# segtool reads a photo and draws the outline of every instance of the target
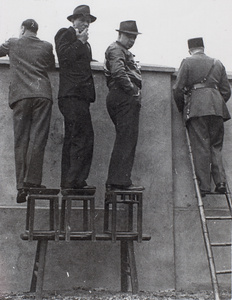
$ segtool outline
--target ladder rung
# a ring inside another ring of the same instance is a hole
[[[209,220],[232,220],[232,216],[207,216],[206,219]]]
[[[224,270],[220,271],[217,271],[216,274],[231,274],[232,272],[232,270]]]
[[[220,247],[227,246],[231,246],[232,244],[231,242],[227,243],[211,243],[211,246],[215,247],[219,247],[222,246]]]

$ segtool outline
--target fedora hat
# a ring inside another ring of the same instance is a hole
[[[135,35],[142,34],[138,32],[138,27],[137,29],[136,21],[130,20],[126,21],[124,21],[120,23],[120,28],[115,30],[119,32],[126,33]]]
[[[204,47],[203,37],[202,39],[202,37],[197,37],[199,38],[193,38],[188,40],[188,47],[189,49],[194,48]]]
[[[66,18],[70,21],[72,21],[72,19],[78,16],[82,16],[81,15],[86,17],[90,17],[91,23],[95,21],[96,19],[96,17],[91,15],[90,13],[90,9],[89,6],[85,5],[81,5],[77,7],[76,7],[73,12],[74,13]]]

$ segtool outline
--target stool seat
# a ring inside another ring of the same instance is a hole
[[[61,193],[63,196],[70,195],[94,195],[96,190],[96,188],[83,188],[81,189],[63,189],[62,188]]]
[[[28,191],[28,195],[40,194],[41,195],[58,195],[60,191],[60,189],[42,188],[29,188]]]
[[[105,197],[104,222],[104,233],[111,233],[113,243],[117,241],[117,234],[124,234],[128,235],[129,234],[133,236],[137,235],[137,241],[140,242],[142,241],[142,206],[143,190],[121,190],[117,189],[113,190],[106,190]],[[121,216],[120,222],[118,223],[119,207],[125,205],[127,212],[127,218]],[[137,210],[137,227],[135,231],[134,227],[134,208],[138,209]],[[123,226],[127,225],[126,230],[118,230],[117,223],[123,224]],[[111,218],[111,225],[110,222],[110,206],[112,207],[111,212],[112,217]]]

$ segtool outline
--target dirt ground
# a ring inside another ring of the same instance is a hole
[[[180,300],[214,300],[213,292],[204,291],[197,293],[178,291],[180,292],[170,291],[144,292],[141,292],[135,296],[130,293],[123,293],[110,291],[99,289],[90,289],[76,288],[68,291],[44,291],[43,296],[43,300],[98,300],[96,299],[103,300],[173,300],[171,299]],[[2,294],[0,291],[0,300],[16,300],[31,299],[35,299],[35,294],[27,292],[18,293]],[[227,292],[221,292],[220,294],[221,300],[232,300],[231,295]]]

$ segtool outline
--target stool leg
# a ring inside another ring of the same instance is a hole
[[[30,210],[31,201],[28,199],[27,203],[27,207],[26,220],[26,230],[29,230],[29,224]]]
[[[129,232],[133,231],[133,204],[129,204],[128,207],[128,230]],[[131,196],[132,198],[131,194],[129,199],[131,200]]]
[[[65,219],[65,239],[66,241],[70,241],[70,237],[71,225],[70,226],[71,220],[70,221],[71,217],[71,210],[72,200],[70,199],[71,200],[66,200],[66,204]]]
[[[65,230],[65,214],[66,200],[64,199],[62,199],[61,205],[61,209],[60,224],[60,230],[63,231]]]
[[[37,277],[38,269],[39,259],[41,244],[41,240],[38,240],[37,242],[37,246],[35,258],[33,270],[32,277],[31,281],[30,292],[35,292],[36,290]]]
[[[83,200],[83,229],[84,231],[88,231],[88,199],[84,199],[86,200]]]
[[[55,237],[55,241],[59,241],[59,197],[56,197],[54,200],[54,223]]]
[[[46,254],[47,250],[48,240],[41,240],[40,248],[39,253],[39,261],[37,277],[36,294],[36,300],[42,300],[43,285],[44,277],[45,266],[46,258]]]
[[[29,208],[29,221],[28,223],[29,227],[28,225],[29,229],[28,227],[29,233],[29,241],[32,241],[33,239],[34,223],[35,206],[35,198],[29,196],[28,201],[30,201]]]
[[[134,250],[134,246],[133,241],[127,241],[128,249],[128,256],[130,268],[131,282],[132,290],[132,294],[137,294],[138,292],[138,282],[137,273],[135,257]]]
[[[50,223],[50,230],[53,231],[54,229],[54,200],[52,199],[49,200],[50,208],[50,217],[49,215],[50,221],[49,219]]]
[[[123,292],[127,292],[128,290],[128,246],[126,241],[121,241],[121,275],[121,291]]]
[[[138,238],[138,242],[142,243],[142,216],[143,218],[142,213],[142,208],[143,204],[142,199],[142,193],[141,195],[137,195],[138,204],[137,207],[137,224]]]
[[[109,203],[107,202],[108,200],[108,196],[109,195],[105,194],[105,198],[104,211],[104,232],[106,233],[109,229]]]
[[[95,223],[95,202],[94,198],[91,198],[90,201],[90,226],[92,233],[92,241],[96,241]]]
[[[112,234],[112,241],[115,242],[116,242],[116,229],[117,213],[117,196],[118,195],[114,194],[112,196],[112,226],[111,230]]]

